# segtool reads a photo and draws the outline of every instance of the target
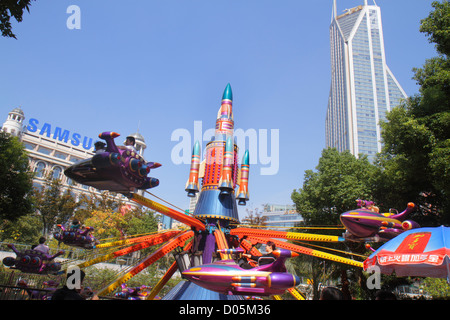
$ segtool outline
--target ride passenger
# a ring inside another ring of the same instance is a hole
[[[94,144],[95,150],[95,154],[97,154],[102,153],[106,151],[106,144],[104,142],[98,141]]]
[[[267,253],[261,256],[256,256],[249,254],[243,254],[241,255],[252,260],[255,260],[258,264],[259,266],[272,263],[276,260],[276,256],[274,255],[273,251],[276,250],[276,244],[271,241],[267,241],[265,249]],[[243,268],[248,269],[250,265],[246,263],[245,262],[242,266]]]
[[[73,219],[72,223],[70,227],[70,229],[76,231],[80,229],[81,228],[81,224],[78,219]]]
[[[135,152],[137,152],[134,145],[135,145],[135,138],[131,136],[127,136],[125,142],[124,141],[124,146],[118,146],[119,149],[124,150],[129,150]]]
[[[40,237],[39,242],[39,244],[32,249],[43,253],[48,255],[49,253],[49,247],[45,244],[46,240],[46,238],[44,237]]]
[[[84,226],[80,223],[78,219],[74,219],[70,227],[71,230],[76,232],[77,234],[87,236],[91,233],[93,232],[93,228]]]

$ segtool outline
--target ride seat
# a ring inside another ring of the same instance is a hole
[[[272,263],[275,262],[276,258],[274,257],[260,257],[258,260],[258,264],[259,266]],[[264,263],[261,263],[262,262]]]

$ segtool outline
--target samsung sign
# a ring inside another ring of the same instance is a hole
[[[72,133],[68,130],[64,130],[59,127],[52,128],[51,124],[45,122],[41,127],[39,124],[39,120],[31,118],[27,127],[28,132],[36,132],[40,135],[67,143],[69,143],[76,147],[81,147],[87,150],[91,149],[93,145],[93,139],[85,136],[83,137],[78,133]]]

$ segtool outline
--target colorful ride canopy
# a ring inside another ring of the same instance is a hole
[[[161,164],[154,162],[146,162],[133,148],[116,146],[114,139],[120,135],[114,132],[102,132],[98,137],[106,141],[106,149],[97,153],[91,158],[79,162],[67,168],[64,172],[66,176],[81,184],[91,186],[100,190],[107,190],[115,192],[129,192],[135,189],[147,189],[155,187],[159,185],[158,179],[147,176],[151,169],[160,167]]]
[[[364,261],[364,270],[367,270],[375,266],[379,268],[381,273],[390,274],[394,272],[398,276],[415,276],[445,278],[449,281],[450,273],[449,259],[450,255],[450,228],[442,226],[433,228],[420,228],[407,231],[384,244]]]

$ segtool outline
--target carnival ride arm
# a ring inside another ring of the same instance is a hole
[[[243,236],[248,235],[264,237],[271,237],[292,240],[316,241],[321,242],[341,242],[345,240],[341,237],[337,236],[323,235],[302,233],[288,232],[284,231],[266,230],[257,229],[241,227],[234,229],[230,230],[230,234],[233,235]]]
[[[193,237],[194,232],[190,230],[184,232],[180,234],[176,237],[170,240],[165,244],[158,249],[140,263],[134,267],[128,272],[118,279],[107,286],[98,291],[97,295],[101,296],[110,293],[123,283],[127,281],[146,268],[176,248],[176,247],[183,246],[188,239]]]
[[[112,242],[98,245],[97,248],[105,248],[107,247],[135,243],[140,242],[130,247],[125,248],[84,262],[78,265],[79,268],[82,268],[90,266],[94,264],[110,260],[133,252],[168,241],[176,235],[182,232],[180,231],[169,231],[162,233],[149,236],[146,236]]]
[[[183,213],[170,208],[166,206],[146,198],[135,193],[132,193],[128,195],[131,200],[163,214],[178,221],[198,230],[205,230],[205,226],[203,222],[194,217],[189,216]]]

